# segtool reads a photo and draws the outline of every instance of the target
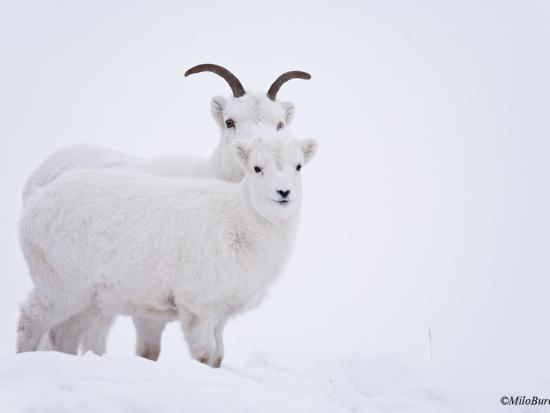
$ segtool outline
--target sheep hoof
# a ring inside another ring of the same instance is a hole
[[[157,361],[160,354],[160,346],[148,346],[141,352],[140,356],[144,358],[148,359],[152,361]]]
[[[200,363],[205,364],[213,368],[218,368],[221,366],[222,358],[223,357],[219,357],[215,359],[210,359],[212,358],[207,355],[206,355],[199,357],[198,360]]]

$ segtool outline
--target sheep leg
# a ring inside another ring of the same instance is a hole
[[[51,299],[34,288],[24,304],[21,307],[17,331],[17,353],[36,351],[42,336],[57,324],[63,321],[79,310],[71,307],[71,303],[59,301],[55,302]]]
[[[159,318],[139,317],[133,317],[133,322],[136,329],[137,340],[136,347],[136,355],[154,361],[158,360],[161,348],[161,342],[162,334],[167,323],[165,320]]]
[[[215,316],[208,314],[198,316],[198,315],[183,314],[179,313],[183,330],[192,358],[212,367],[220,367],[216,358],[216,341],[214,335],[214,330],[218,320]]]
[[[92,314],[93,316],[88,328],[83,335],[80,342],[82,354],[90,351],[97,355],[102,355],[106,353],[106,345],[109,333],[113,325],[117,315],[112,313],[107,313],[95,308]]]
[[[51,329],[49,335],[51,343],[51,346],[53,350],[75,355],[78,354],[78,348],[80,340],[82,336],[91,323],[92,314],[90,309],[86,309],[86,310],[73,316]]]
[[[224,353],[223,333],[228,318],[222,318],[216,325],[214,329],[214,335],[216,346],[213,363],[214,363],[213,367],[220,367],[223,359]]]
[[[105,353],[106,341],[108,333],[114,320],[114,316],[102,312],[96,307],[91,306],[54,327],[49,334],[51,348],[54,350],[71,354],[78,354],[79,344],[81,344],[83,353],[90,351],[96,354],[101,355]]]

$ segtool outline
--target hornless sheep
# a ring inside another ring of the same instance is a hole
[[[215,150],[208,160],[185,155],[177,155],[145,159],[131,156],[96,145],[80,144],[65,147],[49,156],[31,175],[24,188],[23,195],[24,201],[39,188],[46,186],[64,172],[74,169],[122,169],[143,172],[153,175],[172,177],[214,177],[224,180],[238,182],[244,174],[231,157],[230,144],[235,140],[249,139],[259,133],[267,131],[278,131],[290,124],[294,115],[294,105],[289,102],[281,102],[276,99],[280,87],[287,81],[295,78],[309,79],[310,75],[304,72],[294,71],[284,73],[275,80],[266,94],[245,91],[239,79],[226,69],[220,66],[211,64],[202,64],[189,69],[185,75],[208,71],[218,74],[227,81],[234,95],[229,98],[217,96],[212,99],[211,110],[214,118],[221,130],[220,140]],[[115,314],[101,313],[90,307],[88,313],[84,313],[59,325],[49,333],[52,349],[76,354],[80,342],[84,351],[92,351],[97,354],[105,353],[107,336],[115,318]],[[134,318],[138,340],[136,350],[137,354],[154,360],[158,358],[160,347],[156,344],[149,344],[149,337],[162,334],[158,330],[159,326],[147,318]]]
[[[292,247],[299,218],[302,194],[300,170],[316,153],[317,143],[309,139],[298,141],[288,136],[271,136],[247,141],[236,141],[231,144],[232,155],[244,171],[244,178],[239,184],[206,179],[169,179],[117,170],[75,170],[67,172],[29,198],[24,209],[20,226],[20,242],[35,286],[22,306],[18,327],[17,352],[36,351],[41,336],[57,324],[92,307],[107,312],[166,321],[178,319],[181,323],[192,357],[213,367],[219,366],[223,356],[223,330],[228,317],[245,311],[259,304],[273,281],[283,269]]]

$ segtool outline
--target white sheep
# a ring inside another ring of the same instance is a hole
[[[211,110],[214,118],[222,131],[217,147],[209,159],[204,159],[183,155],[176,155],[145,159],[135,157],[95,145],[81,144],[66,147],[52,154],[32,173],[23,190],[24,201],[39,188],[46,186],[60,175],[68,170],[87,168],[99,169],[104,168],[129,170],[143,172],[153,175],[171,177],[213,177],[229,181],[238,182],[244,175],[231,156],[230,145],[234,140],[249,139],[259,133],[280,130],[290,124],[294,115],[294,105],[289,102],[281,102],[276,99],[280,87],[289,80],[294,78],[309,79],[310,75],[304,72],[294,71],[284,73],[275,80],[266,94],[247,92],[238,79],[229,71],[221,66],[210,64],[202,64],[189,69],[185,75],[208,71],[218,74],[227,81],[234,95],[229,98],[217,96],[212,99]],[[115,314],[101,313],[90,307],[89,312],[68,320],[49,333],[52,349],[76,354],[80,342],[83,351],[92,351],[97,354],[103,354],[106,349],[106,338],[115,318]],[[149,345],[148,337],[162,334],[149,320],[135,318],[134,322],[137,332],[137,354],[154,360],[158,358],[159,349],[157,345]]]
[[[295,237],[302,197],[301,166],[313,157],[317,148],[316,141],[309,139],[298,141],[287,136],[269,137],[231,143],[232,154],[246,175],[240,183],[232,183],[209,179],[169,179],[117,170],[70,170],[28,199],[21,218],[20,242],[35,286],[22,306],[18,327],[17,352],[35,351],[41,336],[60,322],[94,308],[110,313],[117,313],[153,320],[156,326],[177,319],[181,322],[192,357],[213,367],[219,366],[223,356],[223,329],[228,318],[259,304],[273,280],[280,274],[287,260]]]

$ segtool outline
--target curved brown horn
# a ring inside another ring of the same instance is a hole
[[[233,96],[237,98],[242,96],[246,93],[241,83],[238,78],[225,68],[221,66],[213,64],[202,64],[193,67],[189,69],[185,72],[185,77],[197,73],[206,71],[215,73],[225,79],[231,88],[233,93]]]
[[[291,79],[298,78],[308,80],[311,78],[311,75],[308,73],[300,71],[291,71],[284,73],[276,79],[268,90],[267,95],[270,99],[274,101],[281,86],[286,82]]]

